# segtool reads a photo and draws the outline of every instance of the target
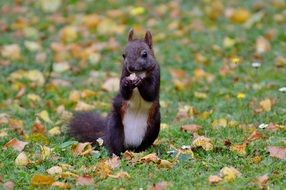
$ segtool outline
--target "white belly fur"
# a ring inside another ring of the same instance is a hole
[[[141,96],[137,88],[132,91],[134,92],[133,93],[131,99],[128,101],[127,108],[124,115],[123,122],[124,128],[125,142],[125,146],[128,147],[136,147],[140,145],[145,135],[145,133],[147,129],[147,122],[148,118],[149,110],[152,104],[153,103],[147,102],[141,97]]]

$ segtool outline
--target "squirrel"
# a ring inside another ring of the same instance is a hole
[[[76,112],[69,124],[69,133],[78,140],[84,142],[90,142],[95,143],[98,138],[102,138],[105,146],[110,154],[114,154],[119,155],[127,150],[138,152],[143,151],[152,145],[155,140],[158,136],[160,129],[160,122],[161,118],[160,113],[159,95],[160,91],[160,67],[156,60],[153,49],[152,35],[150,31],[146,31],[144,39],[138,39],[134,38],[134,32],[132,28],[128,34],[128,42],[122,55],[123,59],[123,66],[120,81],[120,89],[113,101],[111,110],[107,117],[103,118],[94,112]]]

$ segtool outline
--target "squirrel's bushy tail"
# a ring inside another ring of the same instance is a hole
[[[79,141],[84,142],[91,142],[95,143],[98,138],[102,138],[104,139],[105,132],[106,120],[99,115],[95,113],[91,112],[76,112],[73,117],[68,126],[69,130],[69,134],[74,137]]]

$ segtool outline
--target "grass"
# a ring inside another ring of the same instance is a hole
[[[180,159],[172,169],[158,169],[155,164],[142,164],[132,165],[123,159],[119,169],[130,173],[131,179],[100,179],[93,173],[87,173],[93,176],[97,189],[122,189],[145,189],[155,183],[168,180],[172,185],[169,189],[257,189],[255,182],[256,176],[269,175],[268,189],[283,189],[286,185],[285,161],[270,157],[266,146],[285,146],[286,129],[273,132],[257,129],[264,137],[249,144],[244,156],[229,150],[224,144],[228,139],[233,144],[240,144],[249,136],[254,127],[262,123],[273,123],[286,126],[286,94],[277,90],[285,85],[286,77],[285,64],[277,68],[277,57],[285,56],[286,46],[286,27],[277,17],[283,17],[285,22],[285,5],[278,5],[269,1],[260,9],[264,16],[249,28],[233,23],[223,14],[213,21],[204,11],[212,7],[214,12],[220,12],[230,8],[244,7],[253,15],[258,13],[255,1],[221,1],[223,6],[221,11],[208,1],[181,1],[181,4],[148,1],[143,2],[123,1],[98,2],[92,1],[63,1],[59,9],[52,13],[45,13],[37,0],[12,2],[6,1],[1,2],[0,21],[0,48],[12,44],[18,44],[21,50],[21,56],[18,60],[10,57],[0,57],[0,113],[6,113],[12,118],[21,120],[27,135],[31,135],[31,129],[39,112],[43,110],[47,110],[53,123],[43,123],[48,130],[56,126],[61,119],[55,108],[64,104],[66,111],[73,111],[77,103],[69,99],[70,92],[74,90],[82,91],[88,89],[95,91],[97,95],[80,99],[86,103],[96,105],[96,110],[104,115],[108,112],[114,92],[103,91],[101,86],[108,77],[120,75],[122,50],[126,41],[128,28],[133,27],[138,36],[143,36],[145,29],[150,29],[153,33],[156,56],[161,67],[161,81],[162,123],[166,123],[168,127],[160,131],[159,143],[142,154],[156,152],[160,158],[170,160],[174,158],[166,152],[192,143],[193,136],[180,130],[181,125],[194,123],[202,126],[199,133],[212,139],[214,147],[213,151],[194,150],[194,158],[189,155]],[[72,155],[70,148],[63,149],[59,146],[72,139],[65,134],[64,124],[59,124],[63,131],[60,136],[48,136],[48,147],[55,148],[50,159],[39,160],[42,143],[37,140],[31,141],[24,150],[34,162],[25,167],[15,166],[15,159],[19,153],[12,149],[0,150],[0,175],[4,182],[10,180],[15,183],[15,189],[24,189],[37,188],[31,185],[31,177],[37,174],[47,174],[46,170],[60,163],[73,165],[75,173],[81,175],[86,174],[83,168],[95,166],[98,161],[107,157],[105,150],[101,149],[99,154],[85,157]],[[61,42],[61,28],[74,25],[79,32],[73,43],[80,48],[73,54],[64,53],[65,48],[58,53],[52,51],[51,44],[55,42]],[[35,69],[41,71],[47,80],[44,86],[35,86],[28,79],[8,80],[11,73],[22,69],[27,70]],[[231,182],[222,182],[216,185],[209,185],[208,180],[209,175],[216,175],[224,166],[233,166],[243,174]],[[80,24],[82,15],[93,14],[100,15],[101,22],[115,21],[115,28],[109,25],[107,29],[88,29]],[[93,65],[84,57],[75,55],[91,45],[102,45],[113,46],[115,47],[99,49],[101,59]],[[190,82],[178,90],[172,80],[170,69],[179,69],[185,71]],[[270,50],[260,55],[255,52],[257,38],[268,34],[274,31],[273,37],[269,42],[271,46]],[[250,107],[253,101],[259,102],[268,98],[274,102],[270,111],[257,113]],[[8,135],[0,138],[0,148],[12,138],[28,140],[10,130],[8,124],[0,124],[0,131],[7,131]],[[179,108],[185,105],[192,106],[196,111],[196,115],[178,121],[175,119]],[[71,68],[61,73],[54,72],[49,76],[51,63],[67,61]],[[238,123],[234,126],[227,125],[214,130],[212,122],[221,118]],[[30,52],[25,46],[25,41],[35,41],[43,47],[40,51]],[[194,74],[198,69],[202,69],[214,78],[209,81]],[[138,15],[130,15],[133,6],[141,6],[145,8],[143,13]],[[222,42],[227,38],[235,39],[236,43],[227,49]],[[42,100],[33,103],[27,96],[33,93],[39,95]],[[88,188],[76,186],[73,177],[65,180],[75,189]],[[220,68],[230,66],[229,72],[225,75],[220,74]],[[60,86],[55,79],[65,80],[70,85]],[[196,92],[204,92],[208,98],[202,99],[196,96]],[[202,29],[197,26],[191,28],[191,22],[201,21]],[[257,61],[263,64],[257,70],[250,65]],[[41,64],[38,53],[44,53],[47,57]],[[261,162],[254,164],[252,161],[255,156],[261,156]],[[20,87],[25,87],[25,94],[17,97]],[[237,93],[245,93],[245,99],[237,99]],[[208,117],[202,118],[201,113],[213,111]],[[238,64],[231,63],[234,56],[240,59]],[[107,43],[111,38],[119,45]],[[112,13],[119,15],[111,18]],[[241,127],[246,123],[250,127]],[[120,33],[120,27],[125,29]]]

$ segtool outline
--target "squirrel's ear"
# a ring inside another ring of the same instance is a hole
[[[131,28],[128,33],[128,41],[132,41],[133,39],[134,30]]]
[[[145,35],[145,39],[144,39],[148,46],[152,49],[152,35],[150,31],[147,31]]]

